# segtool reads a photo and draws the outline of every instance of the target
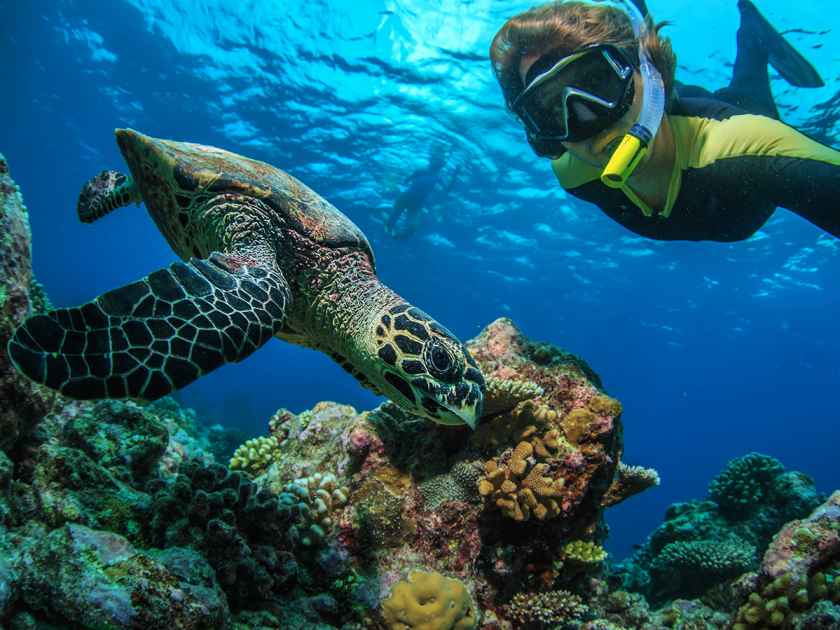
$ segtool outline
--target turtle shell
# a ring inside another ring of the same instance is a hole
[[[157,139],[129,130],[119,130],[117,134],[119,145],[134,173],[133,159],[139,151],[147,163],[152,157],[160,165],[164,164],[170,168],[175,186],[192,193],[238,193],[259,199],[275,210],[280,218],[291,228],[320,244],[329,247],[348,247],[362,249],[374,261],[371,247],[363,232],[344,214],[296,178],[269,164],[214,147],[190,143]]]

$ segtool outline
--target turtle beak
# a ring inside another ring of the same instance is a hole
[[[464,406],[455,412],[465,424],[473,430],[475,430],[482,414],[483,404],[483,394],[479,389],[477,397],[472,397],[475,399],[474,403],[468,406]],[[474,387],[478,390],[478,385]]]
[[[457,426],[464,424],[475,430],[483,410],[483,392],[478,384],[471,384],[469,394],[458,404],[450,404],[439,412],[439,418],[434,421],[444,424]]]

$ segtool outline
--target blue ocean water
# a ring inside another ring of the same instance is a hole
[[[811,474],[823,491],[840,487],[837,463],[840,374],[839,314],[840,242],[782,210],[752,240],[734,244],[660,243],[637,238],[590,207],[565,196],[546,163],[533,157],[515,120],[505,111],[486,56],[490,40],[503,21],[532,3],[506,0],[255,0],[233,3],[222,0],[0,0],[2,73],[0,144],[28,204],[33,231],[35,272],[56,305],[75,305],[169,264],[175,258],[143,209],[130,206],[91,226],[78,223],[74,206],[81,185],[100,169],[124,168],[111,132],[126,125],[156,136],[216,145],[267,161],[297,176],[350,216],[369,235],[383,281],[467,339],[498,316],[511,317],[531,338],[549,341],[585,358],[625,407],[625,462],[658,468],[663,485],[609,511],[610,550],[620,558],[658,524],[668,503],[704,495],[708,482],[730,458],[755,450],[778,457],[787,467]],[[209,420],[263,434],[268,416],[282,406],[298,411],[326,398],[369,409],[380,402],[324,355],[274,341],[246,362],[225,367],[179,393],[179,399]],[[822,71],[827,88],[797,91],[775,77],[772,85],[785,120],[840,143],[832,117],[838,96],[840,18],[816,0],[793,4],[761,0],[758,8]],[[673,21],[668,31],[679,57],[679,80],[715,89],[729,82],[738,18],[735,0],[648,0],[655,18]],[[448,193],[432,195],[419,233],[407,240],[390,240],[382,226],[387,210],[413,170],[422,167],[435,146],[447,146],[458,179]]]

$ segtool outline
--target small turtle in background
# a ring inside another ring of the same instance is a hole
[[[240,362],[274,336],[327,353],[369,389],[386,396],[405,410],[443,424],[474,426],[481,413],[485,383],[477,364],[454,334],[382,284],[376,276],[373,253],[365,236],[346,216],[298,180],[272,166],[218,148],[151,138],[129,129],[117,129],[116,138],[131,175],[106,170],[83,187],[77,210],[81,221],[93,222],[116,208],[143,201],[171,248],[183,259],[140,280],[108,292],[81,307],[59,309],[29,318],[17,330],[8,344],[9,355],[19,371],[35,381],[76,399],[131,398],[152,401],[180,388],[228,362]]]

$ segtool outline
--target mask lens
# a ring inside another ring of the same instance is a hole
[[[566,63],[574,55],[561,59],[534,79],[515,103],[513,107],[531,134],[556,140],[571,141],[581,140],[596,134],[616,122],[626,111],[626,97],[632,78],[632,70],[612,48],[596,48]],[[534,63],[544,67],[545,63],[541,59]]]

